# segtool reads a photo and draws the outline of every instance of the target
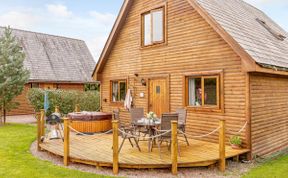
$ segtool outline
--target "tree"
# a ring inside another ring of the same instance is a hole
[[[25,83],[27,83],[29,78],[29,71],[24,68],[24,63],[25,56],[24,52],[21,47],[16,40],[15,36],[12,35],[12,30],[8,27],[6,27],[3,34],[0,38],[0,107],[4,120],[4,125],[6,121],[6,113],[12,109],[16,108],[20,104],[13,100],[17,96],[21,94],[24,88]]]

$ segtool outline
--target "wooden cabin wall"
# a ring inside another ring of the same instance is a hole
[[[32,114],[34,113],[34,109],[32,107],[29,103],[28,98],[27,100],[26,96],[28,92],[31,87],[31,85],[30,84],[26,84],[22,93],[23,94],[21,94],[14,99],[20,104],[18,108],[16,109],[14,109],[7,113],[9,115],[25,115]]]
[[[288,78],[282,78],[278,76],[268,76],[257,74],[252,75],[250,80],[251,90],[251,112],[252,116],[251,119],[252,123],[251,127],[252,143],[252,153],[255,155],[261,155],[270,154],[276,151],[278,151],[288,146]]]
[[[161,74],[168,74],[170,82],[170,111],[173,112],[178,108],[183,108],[183,77],[184,73],[217,70],[224,70],[224,113],[208,112],[197,112],[188,110],[187,128],[186,132],[195,135],[207,134],[219,126],[219,119],[226,119],[227,123],[227,128],[235,132],[239,130],[245,123],[245,93],[245,79],[246,75],[241,70],[241,62],[240,58],[230,47],[188,3],[184,0],[167,0],[168,17],[167,26],[168,39],[167,44],[148,48],[141,48],[140,38],[141,34],[141,24],[140,15],[145,9],[148,10],[164,2],[159,0],[135,0],[124,25],[100,76],[101,76],[102,110],[106,112],[110,112],[115,108],[121,108],[121,118],[128,121],[130,118],[129,112],[125,111],[122,105],[110,103],[110,80],[117,79],[128,79],[129,83],[129,87],[133,92],[135,107],[144,107],[146,113],[148,110],[148,98],[147,87],[140,85],[141,78],[147,78]],[[203,140],[218,142],[218,133]],[[144,92],[146,97],[142,98],[139,97],[139,92]],[[245,131],[241,134],[245,144]],[[227,133],[227,140],[232,135]],[[134,76],[135,73],[139,74],[139,77]]]
[[[29,84],[26,84],[24,89],[21,95],[18,96],[14,99],[20,104],[19,107],[16,109],[14,109],[7,113],[9,115],[27,115],[35,113],[33,108],[30,104],[27,98],[27,94],[29,90],[31,87],[31,83],[27,83]],[[66,90],[73,90],[84,91],[84,84],[70,84],[60,83],[62,84],[58,84],[59,88],[59,89]],[[44,83],[40,83],[38,87],[42,88],[44,87]],[[51,83],[52,86],[56,86],[56,84]]]

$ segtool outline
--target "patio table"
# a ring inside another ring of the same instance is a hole
[[[146,118],[143,118],[137,121],[132,124],[138,127],[144,127],[148,130],[148,134],[150,138],[151,137],[155,135],[155,133],[153,129],[153,128],[158,127],[160,126],[161,122],[161,120],[160,119],[156,119],[155,122],[151,120]],[[152,140],[153,139],[149,138],[148,143],[148,152],[152,151],[151,150],[151,144]]]

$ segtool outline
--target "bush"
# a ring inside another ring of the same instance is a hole
[[[38,112],[42,109],[44,108],[44,96],[45,92],[48,92],[49,108],[46,113],[47,117],[48,116],[55,111],[55,106],[59,106],[61,113],[65,115],[69,113],[74,111],[76,103],[77,104],[79,104],[82,111],[98,111],[100,106],[99,93],[98,91],[92,91],[82,92],[78,91],[58,90],[52,90],[34,89],[30,89],[28,92],[27,97],[30,103],[34,108],[36,112]]]

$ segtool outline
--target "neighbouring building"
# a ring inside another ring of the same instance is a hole
[[[101,82],[101,98],[102,111],[109,112],[116,108],[121,108],[120,117],[129,120],[130,114],[123,108],[123,103],[127,89],[131,89],[133,98],[133,106],[144,108],[146,112],[153,111],[159,115],[165,112],[174,112],[178,108],[186,108],[188,115],[186,127],[186,132],[195,135],[202,135],[210,132],[218,126],[219,119],[225,119],[227,126],[227,139],[248,123],[241,134],[245,147],[251,150],[252,155],[266,155],[288,147],[288,45],[288,33],[261,11],[241,0],[125,0],[119,15],[93,74],[94,79]],[[210,135],[205,141],[218,142],[218,135]]]
[[[30,76],[29,81],[25,86],[24,92],[15,99],[21,104],[18,108],[8,113],[8,115],[21,115],[34,113],[33,109],[30,105],[26,97],[27,93],[30,88],[58,89],[69,90],[84,90],[84,84],[93,81],[91,76],[95,63],[89,50],[84,41],[76,39],[27,31],[15,29],[12,29],[12,32],[25,52],[26,57],[23,65],[30,71]],[[0,27],[0,35],[3,35],[4,28]]]

